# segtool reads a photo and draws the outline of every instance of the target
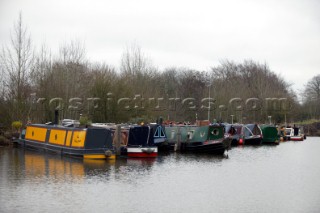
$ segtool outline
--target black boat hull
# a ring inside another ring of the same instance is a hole
[[[181,151],[189,152],[202,153],[208,153],[212,154],[223,155],[225,151],[229,149],[231,144],[231,140],[230,139],[226,139],[224,140],[209,142],[204,142],[186,143],[181,143]]]
[[[261,145],[262,143],[262,138],[258,137],[255,137],[251,138],[246,138],[245,141],[245,145]]]
[[[91,158],[95,158],[94,156],[104,156],[108,150],[109,152],[110,150],[102,148],[98,149],[83,149],[67,147],[53,145],[45,143],[41,143],[29,140],[19,140],[18,144],[21,146],[26,148],[31,149],[53,153],[64,155],[68,155],[78,157],[83,157],[87,155],[90,155],[94,157]]]

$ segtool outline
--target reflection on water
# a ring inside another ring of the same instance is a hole
[[[282,143],[278,146],[241,146],[232,148],[226,156],[170,153],[162,155],[155,159],[131,159],[121,158],[114,161],[105,161],[64,157],[52,154],[29,150],[13,148],[0,148],[0,212],[99,212],[249,212],[317,212],[320,208],[320,172],[319,168],[320,158],[319,152],[320,148],[319,138],[311,138],[303,142],[288,142]]]
[[[47,155],[40,153],[33,153],[27,150],[24,155],[24,163],[25,169],[24,167],[26,177],[30,179],[33,178],[40,178],[44,176],[50,177],[57,180],[63,180],[68,179],[71,177],[74,179],[84,176],[84,167],[82,163],[75,160],[67,159],[60,159],[55,156]]]
[[[48,178],[53,179],[56,181],[80,181],[85,179],[89,179],[93,176],[101,176],[106,177],[112,174],[117,179],[126,177],[128,172],[137,172],[137,174],[143,172],[145,175],[151,168],[156,161],[161,161],[161,157],[157,159],[153,158],[147,159],[140,159],[120,158],[116,160],[109,160],[109,161],[89,159],[75,158],[46,153],[34,150],[5,148],[0,150],[1,160],[2,164],[10,167],[8,173],[6,172],[1,173],[1,179],[6,179],[14,182],[18,179],[24,180],[41,179],[46,182]],[[11,176],[17,177],[12,180]]]

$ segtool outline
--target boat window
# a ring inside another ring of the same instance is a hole
[[[235,134],[241,134],[241,131],[242,127],[240,126],[236,126],[235,129],[235,131],[236,129]]]
[[[256,135],[261,135],[262,134],[258,126],[256,125],[255,125],[252,131],[253,134]]]
[[[188,139],[192,139],[194,134],[194,130],[191,130],[187,132],[187,137]]]
[[[157,127],[155,133],[154,132],[154,137],[159,137],[159,127]]]
[[[231,127],[229,131],[226,133],[232,134],[230,135],[234,135],[237,134],[237,130],[233,127]]]
[[[164,132],[163,129],[164,128],[158,127],[161,129],[160,133],[160,137],[166,137]]]
[[[156,129],[155,134],[154,132],[154,137],[158,138],[157,137],[163,138],[164,136],[165,138],[165,134],[162,127],[160,126],[159,125]]]
[[[291,129],[286,129],[286,135],[291,135]]]
[[[244,134],[246,137],[251,136],[253,135],[251,131],[251,130],[246,127],[245,126],[244,133]]]
[[[171,139],[174,139],[175,135],[175,130],[172,130],[171,133]]]
[[[228,125],[224,126],[224,131],[226,132],[230,132],[232,129],[233,128],[232,125]]]
[[[121,145],[127,145],[128,143],[128,132],[121,132]]]
[[[214,129],[211,133],[211,134],[216,136],[219,135],[219,130],[218,129]]]

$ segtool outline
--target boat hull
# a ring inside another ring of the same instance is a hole
[[[158,156],[158,148],[156,147],[127,147],[127,155],[128,157],[143,158],[153,158]]]
[[[239,144],[239,140],[235,139],[232,139],[231,145],[234,146],[238,146]]]
[[[92,150],[85,149],[71,148],[58,146],[47,144],[40,143],[35,141],[23,140],[19,140],[18,144],[23,147],[52,153],[77,157],[82,157],[86,159],[115,159],[115,154],[111,153],[107,154],[109,150],[101,149],[90,149]]]
[[[204,153],[216,154],[220,155],[224,154],[225,150],[230,146],[231,141],[229,140],[220,140],[216,141],[208,141],[202,142],[186,143],[182,143],[181,146],[181,151],[191,152]]]
[[[261,137],[252,137],[250,138],[245,138],[245,140],[244,144],[247,145],[260,145],[262,144],[262,140]]]
[[[290,139],[292,141],[303,141],[304,140],[303,136],[291,136]]]
[[[278,145],[280,141],[278,138],[263,138],[262,143],[263,144],[271,144]]]

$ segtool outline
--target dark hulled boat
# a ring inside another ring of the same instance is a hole
[[[129,129],[129,134],[127,146],[125,147],[127,154],[128,157],[157,157],[158,155],[158,147],[155,145],[153,136],[154,136],[150,126],[130,126]]]
[[[262,143],[267,144],[279,144],[280,140],[278,133],[278,131],[277,127],[270,125],[261,125],[260,127],[262,131],[263,136],[262,141]]]
[[[243,145],[244,143],[244,131],[243,133],[244,125],[242,124],[226,124],[225,127],[225,131],[229,136],[231,140],[231,144],[232,146]]]
[[[56,125],[35,124],[31,124],[26,126],[26,128],[21,135],[20,139],[18,141],[19,144],[26,147],[48,151],[57,153],[61,154],[93,159],[115,159],[114,149],[112,144],[112,140],[111,131],[107,129],[94,127],[88,128],[84,128],[68,127]]]
[[[243,129],[244,137],[244,144],[247,145],[261,145],[262,143],[262,132],[260,128],[257,124],[246,124]]]
[[[180,145],[180,150],[188,152],[198,152],[218,154],[223,154],[227,148],[229,149],[231,141],[229,138],[224,138],[224,131],[223,126],[218,125],[198,126],[192,126],[187,125],[183,126],[169,126],[165,128],[166,133],[168,140],[170,144]]]

